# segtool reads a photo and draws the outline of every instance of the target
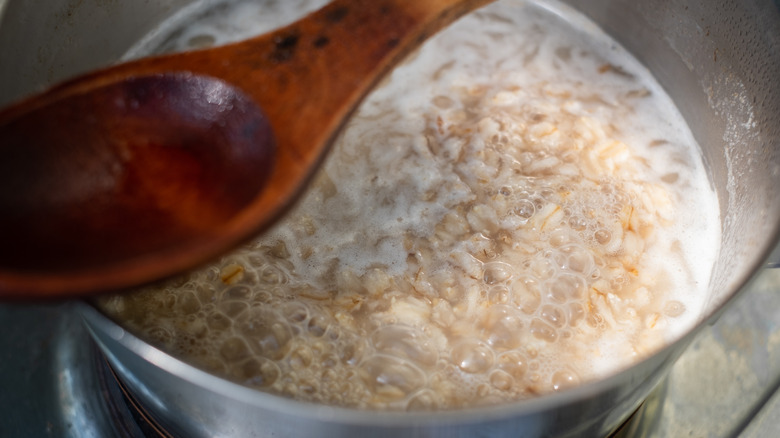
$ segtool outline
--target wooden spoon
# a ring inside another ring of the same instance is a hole
[[[138,60],[79,77],[0,111],[0,298],[65,297],[134,286],[192,268],[220,254],[268,226],[288,208],[309,179],[339,131],[356,106],[386,72],[425,39],[460,16],[491,0],[335,0],[324,8],[287,27],[246,41],[213,49]]]

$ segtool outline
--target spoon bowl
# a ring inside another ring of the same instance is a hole
[[[4,160],[0,161],[2,217],[0,221],[0,240],[8,250],[0,251],[0,267],[36,276],[37,280],[84,277],[84,282],[70,284],[78,288],[100,287],[104,277],[95,275],[103,270],[121,266],[112,276],[135,275],[128,260],[146,260],[146,275],[157,276],[166,273],[153,271],[175,262],[183,267],[192,262],[187,257],[220,239],[219,228],[249,206],[267,181],[273,163],[275,147],[268,120],[254,103],[240,91],[219,80],[182,74],[136,77],[50,104],[0,127]],[[26,280],[22,277],[15,289],[22,289]]]
[[[132,287],[198,266],[269,226],[292,205],[351,113],[385,73],[431,35],[464,14],[491,0],[335,0],[320,10],[280,30],[241,42],[211,49],[138,60],[90,73],[0,111],[0,297],[24,299],[81,295]]]

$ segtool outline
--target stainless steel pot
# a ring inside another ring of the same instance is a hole
[[[703,325],[711,322],[751,279],[778,240],[780,226],[780,140],[780,4],[771,0],[569,0],[645,63],[671,95],[698,140],[720,199],[723,240],[713,279],[713,293]],[[250,390],[203,372],[173,358],[133,336],[88,305],[80,305],[86,324],[122,379],[162,424],[174,434],[188,437],[217,436],[421,436],[606,436],[638,406],[688,344],[695,330],[667,348],[613,377],[536,399],[494,407],[436,413],[388,413],[366,412],[300,403]],[[50,0],[35,2],[0,0],[0,105],[52,82],[116,60],[130,45],[179,8],[192,3],[188,0],[141,2],[130,0]]]

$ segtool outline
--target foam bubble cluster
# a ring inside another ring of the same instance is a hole
[[[611,50],[605,36],[591,34],[532,4],[498,3],[465,19],[430,42],[361,107],[301,203],[272,230],[209,267],[133,294],[106,298],[101,305],[110,314],[154,344],[205,369],[251,387],[300,400],[369,409],[436,410],[505,402],[560,390],[607,375],[651,353],[695,321],[706,287],[717,238],[717,206],[692,141],[658,86],[633,60]],[[686,233],[692,223],[701,228],[702,234]],[[696,218],[680,215],[683,204]]]

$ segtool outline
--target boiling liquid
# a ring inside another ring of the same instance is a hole
[[[718,207],[693,138],[669,98],[643,67],[583,17],[559,3],[503,1],[468,16],[427,43],[374,92],[351,121],[301,203],[273,229],[209,267],[140,292],[106,299],[102,305],[110,314],[153,344],[209,371],[262,390],[307,401],[371,409],[447,409],[521,399],[601,378],[640,360],[691,327],[700,316],[719,239]],[[179,50],[232,40],[262,31],[275,15],[291,22],[298,7],[314,9],[322,2],[273,2],[265,9],[256,3],[232,2],[163,37],[159,34],[138,46],[145,50]]]

